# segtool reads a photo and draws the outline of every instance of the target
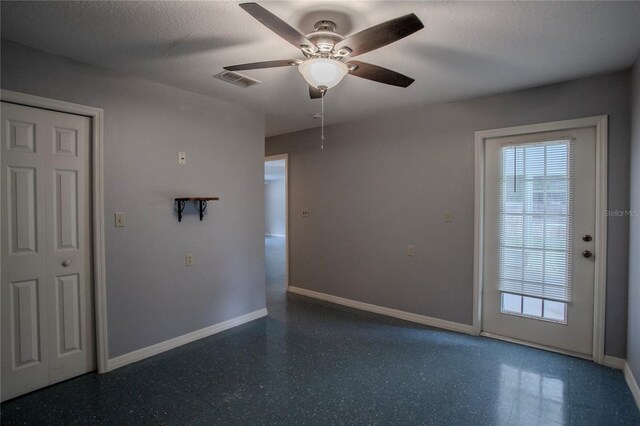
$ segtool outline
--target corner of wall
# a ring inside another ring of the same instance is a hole
[[[639,54],[631,71],[632,84],[631,95],[631,115],[630,119],[631,127],[630,159],[631,165],[630,186],[629,267],[628,294],[627,355],[627,365],[625,369],[625,375],[640,408],[640,392],[637,385],[640,381],[640,238],[640,54]]]

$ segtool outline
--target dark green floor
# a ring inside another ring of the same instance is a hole
[[[621,372],[578,359],[499,341],[438,330],[295,296],[284,297],[272,281],[269,299],[269,316],[103,375],[89,374],[10,401],[2,405],[1,424],[173,424],[177,425],[196,424],[354,424],[549,425],[564,424],[587,425],[640,425],[640,415]]]

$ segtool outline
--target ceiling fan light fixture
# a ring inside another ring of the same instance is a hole
[[[316,88],[325,87],[323,88],[329,89],[337,85],[349,71],[348,66],[344,63],[334,59],[326,58],[313,58],[302,62],[298,67],[299,71],[310,85]]]

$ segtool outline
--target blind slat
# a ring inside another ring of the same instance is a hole
[[[500,149],[501,168],[500,193],[500,232],[499,291],[565,302],[571,301],[571,245],[573,206],[573,164],[573,140],[555,141],[504,145]]]

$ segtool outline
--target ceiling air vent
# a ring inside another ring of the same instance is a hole
[[[230,71],[224,71],[214,76],[214,77],[241,87],[246,88],[261,82],[236,72]]]

